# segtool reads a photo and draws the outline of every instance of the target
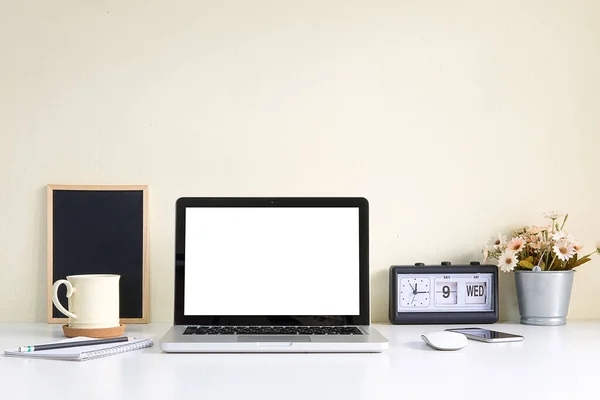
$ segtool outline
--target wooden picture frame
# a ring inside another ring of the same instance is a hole
[[[148,185],[70,185],[48,184],[47,192],[47,323],[68,323],[68,319],[61,314],[52,303],[52,286],[57,279],[66,279],[66,275],[100,273],[113,273],[120,274],[120,323],[125,324],[148,323],[148,243],[147,239],[148,213]],[[66,307],[66,299],[63,292],[61,302]]]

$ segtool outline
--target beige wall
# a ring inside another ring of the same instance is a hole
[[[480,258],[480,249],[492,234],[541,220],[543,210],[570,211],[571,231],[590,249],[600,237],[600,190],[598,186],[600,135],[600,2],[579,0],[427,1],[156,1],[0,1],[0,321],[45,321],[45,185],[49,183],[82,184],[149,184],[150,316],[152,322],[172,320],[174,202],[178,196],[361,195],[371,202],[371,252],[373,321],[386,320],[387,270],[391,264],[462,262]],[[600,260],[596,258],[577,273],[570,318],[600,318]],[[502,319],[517,318],[512,276],[502,276]]]

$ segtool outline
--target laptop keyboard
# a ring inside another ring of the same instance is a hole
[[[357,327],[339,326],[341,327],[331,326],[239,326],[188,326],[184,332],[184,335],[275,335],[361,335],[363,334]]]

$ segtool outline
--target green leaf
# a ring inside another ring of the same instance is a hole
[[[573,268],[577,267],[591,260],[588,256],[582,258],[576,262]]]
[[[529,261],[526,258],[525,260],[521,260],[518,264],[520,266],[527,269],[531,269],[533,268],[533,264]]]
[[[576,252],[573,257],[567,261],[567,262],[565,265],[565,269],[573,269],[576,264],[578,260],[578,255]]]

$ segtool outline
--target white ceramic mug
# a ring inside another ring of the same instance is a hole
[[[88,275],[79,275],[67,276],[66,280],[62,279],[54,282],[52,300],[58,310],[69,318],[69,327],[76,328],[91,329],[116,327],[120,326],[119,313],[119,285],[120,275],[106,274],[92,274]],[[64,283],[67,288],[68,310],[64,308],[57,298],[58,287]]]

